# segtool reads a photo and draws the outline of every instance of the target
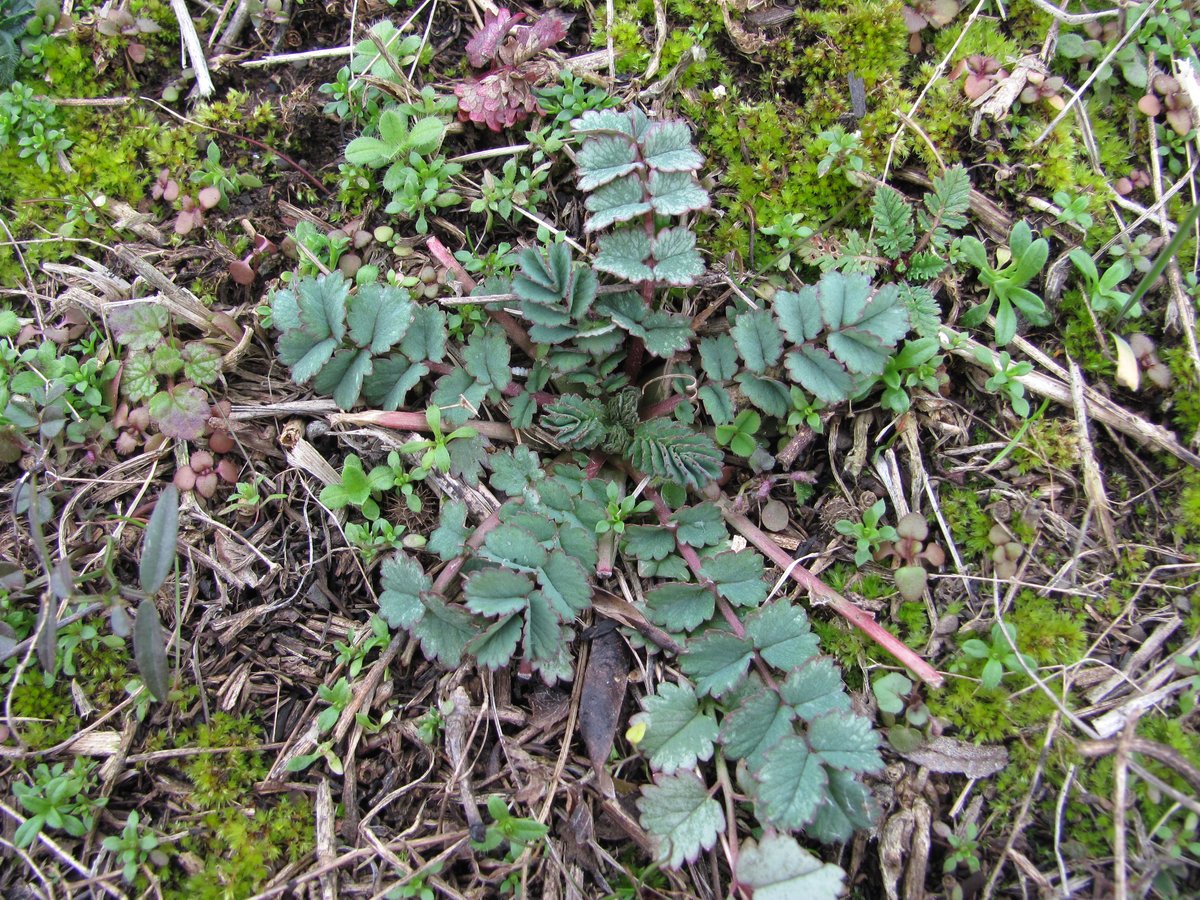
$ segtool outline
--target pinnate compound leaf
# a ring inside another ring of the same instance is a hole
[[[362,390],[367,402],[383,410],[396,410],[403,404],[408,393],[430,371],[424,363],[413,363],[407,358],[399,354],[394,354],[386,358],[373,361],[373,371],[364,378]]]
[[[825,863],[800,846],[794,838],[786,834],[771,834],[763,837],[758,844],[751,837],[743,842],[738,858],[736,877],[738,884],[752,889],[754,900],[835,900],[842,896],[846,873],[839,867],[830,863]]]
[[[199,438],[207,425],[211,410],[206,394],[201,389],[184,384],[177,385],[169,390],[156,393],[149,401],[148,408],[151,419],[158,424],[159,429],[166,437],[179,440],[192,441]]]
[[[750,370],[757,374],[762,374],[767,368],[776,364],[782,353],[782,336],[773,316],[766,310],[748,310],[739,314],[730,332],[733,340]]]
[[[643,215],[652,209],[651,201],[645,199],[641,180],[632,173],[611,181],[595,190],[585,201],[586,208],[592,213],[585,226],[585,231],[590,232],[605,228],[617,222],[626,222]]]
[[[440,511],[439,524],[429,537],[425,550],[435,554],[444,561],[448,561],[461,555],[465,549],[465,543],[470,531],[465,527],[467,508],[465,502],[458,500],[452,500],[443,504]]]
[[[444,358],[447,337],[446,314],[439,308],[433,305],[418,308],[413,315],[413,321],[406,331],[400,345],[400,352],[413,362],[439,362]]]
[[[827,781],[825,769],[817,755],[811,752],[803,738],[794,735],[781,738],[765,755],[761,766],[753,773],[758,782],[756,796],[759,818],[783,830],[799,830],[811,821],[825,793]]]
[[[819,756],[823,762],[833,767],[862,773],[879,771],[884,764],[878,751],[879,735],[865,717],[834,712],[815,719],[809,723],[808,740],[813,752]]]
[[[522,635],[522,619],[514,613],[497,621],[470,641],[466,646],[466,652],[476,659],[479,665],[495,670],[509,663]]]
[[[612,132],[636,140],[642,136],[649,124],[647,116],[639,109],[633,108],[626,111],[618,111],[613,109],[591,110],[587,111],[579,118],[572,121],[571,126],[575,134],[584,136]]]
[[[686,124],[680,121],[665,121],[652,124],[646,130],[640,141],[644,160],[651,169],[661,172],[688,172],[697,170],[703,163],[703,156],[692,147],[691,134]]]
[[[745,372],[738,374],[737,382],[743,393],[753,405],[768,415],[781,418],[787,415],[791,407],[791,394],[788,387],[776,379],[758,376]]]
[[[563,655],[567,641],[560,629],[559,620],[552,609],[548,599],[541,592],[533,592],[529,597],[526,612],[525,651],[530,660],[546,660],[552,662]]]
[[[702,367],[706,375],[714,381],[726,381],[733,378],[737,371],[737,349],[732,338],[728,335],[721,335],[714,338],[705,338],[700,342],[699,347]]]
[[[833,661],[827,657],[814,659],[791,672],[780,688],[781,697],[801,719],[811,721],[828,713],[850,710],[850,698],[845,692],[841,675]]]
[[[655,273],[647,263],[652,251],[651,240],[644,230],[637,228],[622,228],[599,238],[599,250],[593,262],[594,268],[631,282],[641,282],[654,280]]]
[[[811,630],[806,613],[802,608],[787,601],[779,601],[760,608],[747,617],[745,624],[747,634],[765,661],[779,669],[787,671],[803,664],[815,656],[819,648],[818,638]]]
[[[406,289],[377,283],[361,287],[351,303],[347,318],[350,339],[356,344],[376,356],[386,353],[401,340],[413,320],[414,306]]]
[[[579,174],[579,189],[585,191],[592,191],[618,178],[642,168],[643,164],[638,159],[637,148],[626,137],[614,135],[605,135],[589,138],[576,154],[576,162]]]
[[[705,209],[709,204],[709,194],[699,183],[695,176],[689,172],[670,172],[654,171],[649,178],[650,204],[658,215],[678,216],[691,211]]]
[[[777,692],[762,687],[756,676],[751,676],[760,689],[744,696],[740,704],[723,718],[720,731],[720,740],[728,756],[733,759],[749,758],[752,763],[782,738],[794,733],[793,723],[794,715],[790,707],[782,703]]]
[[[510,346],[502,333],[493,328],[484,333],[476,332],[463,349],[464,368],[478,381],[500,392],[511,382],[512,376],[510,365]]]
[[[646,725],[645,735],[639,745],[655,769],[667,774],[694,766],[699,761],[705,761],[712,757],[714,743],[718,736],[718,727],[714,718],[700,710],[696,694],[690,684],[681,685],[665,683],[659,685],[657,693],[643,697],[642,702],[644,711],[633,716],[630,723]]]
[[[523,611],[534,588],[532,580],[526,575],[508,569],[492,568],[477,572],[467,579],[464,591],[467,606],[473,611],[490,616],[501,616]]]
[[[725,816],[720,804],[710,796],[706,787],[697,775],[688,771],[673,775],[657,775],[654,784],[645,787],[638,801],[642,825],[654,840],[659,861],[672,868],[679,868],[686,862],[693,862],[702,851],[712,848],[725,825]]]
[[[365,379],[373,370],[373,364],[369,351],[362,349],[347,349],[338,351],[313,379],[313,388],[317,393],[331,395],[340,409],[348,410],[357,402]]]
[[[854,380],[842,365],[822,349],[806,346],[797,351],[789,352],[785,358],[785,363],[789,372],[796,381],[823,403],[832,404],[848,398],[854,387]]]
[[[703,274],[705,268],[703,259],[695,248],[696,244],[695,233],[684,227],[662,229],[655,238],[652,251],[655,259],[653,277],[655,281],[677,286],[691,285]],[[600,267],[598,258],[596,264]]]
[[[717,544],[726,538],[727,533],[720,510],[714,503],[707,502],[682,508],[671,515],[671,520],[677,524],[677,538],[689,546],[700,548]]]
[[[673,632],[691,631],[712,617],[715,610],[715,599],[711,591],[704,586],[684,583],[668,583],[646,593],[647,614],[652,621]]]
[[[532,533],[512,524],[501,524],[488,533],[479,554],[483,557],[521,571],[531,572],[544,565],[548,554]]]
[[[492,454],[488,460],[493,472],[488,482],[491,488],[515,497],[520,497],[528,486],[534,485],[545,477],[538,456],[526,446],[522,445],[509,450],[505,450]]]
[[[726,631],[710,630],[689,641],[685,650],[680,656],[680,663],[683,671],[694,679],[698,694],[720,697],[741,681],[747,671],[753,655],[753,647],[749,641]]]
[[[638,559],[658,561],[664,559],[676,550],[676,540],[672,532],[660,526],[650,526],[635,525],[626,527],[622,551]]]
[[[426,594],[419,598],[425,610],[424,614],[409,631],[420,643],[426,658],[440,663],[447,668],[458,666],[467,643],[479,633],[476,621],[466,613],[450,606],[435,594]]]
[[[543,593],[561,620],[570,621],[590,606],[591,590],[586,573],[579,561],[564,554],[555,552],[550,555],[545,565],[540,568],[537,574],[538,581]]]
[[[767,596],[769,587],[763,579],[765,569],[762,557],[758,553],[743,551],[726,551],[705,559],[701,572],[715,583],[718,593],[735,606],[758,606]]]
[[[146,527],[142,543],[142,551],[139,563],[139,580],[142,591],[149,595],[156,594],[170,574],[176,560],[179,517],[179,502],[178,489],[170,483],[160,494]]]
[[[853,836],[856,829],[872,827],[879,813],[879,809],[868,788],[856,779],[852,773],[836,769],[827,769],[828,784],[826,798],[819,808],[813,821],[805,831],[825,843],[845,842]]]
[[[425,612],[419,596],[430,589],[432,583],[418,562],[404,554],[398,554],[385,560],[381,567],[381,579],[383,590],[379,597],[380,613],[392,628],[402,627],[410,630]]]

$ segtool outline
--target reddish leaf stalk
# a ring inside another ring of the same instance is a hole
[[[504,310],[487,308],[488,315],[501,326],[513,343],[517,346],[531,359],[536,359],[536,348],[523,326]],[[476,283],[440,240],[435,237],[428,237],[427,244],[429,251],[438,262],[454,273],[463,288],[468,294],[476,288]]]
[[[424,432],[431,432],[424,412],[367,410],[362,412],[334,414],[329,417],[330,424],[373,425],[386,428]],[[513,429],[506,424],[484,420],[468,420],[464,425],[475,429],[481,435],[493,440],[516,441],[516,435]]]
[[[702,573],[702,563],[695,549],[680,539],[675,524],[670,521],[670,510],[655,488],[647,487],[643,493],[654,505],[654,509],[661,526],[670,530],[675,537],[677,549],[699,584],[711,592],[715,600],[717,607],[735,635],[743,640],[746,636],[745,628],[730,605],[718,592],[715,583]],[[758,652],[754,649],[753,656],[755,666],[766,685],[778,693],[778,688],[767,665]]]
[[[470,554],[464,553],[448,562],[432,585],[432,592],[444,596]],[[487,534],[500,524],[498,509],[483,520],[465,542],[465,546],[473,550],[481,546]]]
[[[721,497],[717,502],[727,523],[807,590],[814,601],[828,605],[906,666],[920,679],[933,687],[942,687],[944,677],[928,663],[879,624],[871,613],[864,610],[831,588],[801,565],[796,564],[788,553],[743,515],[734,511],[728,501]]]

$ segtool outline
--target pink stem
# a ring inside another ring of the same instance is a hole
[[[424,412],[370,410],[357,413],[345,413],[330,415],[329,420],[331,424],[374,425],[386,428],[424,432],[431,431]],[[468,420],[464,426],[474,428],[480,435],[494,440],[515,441],[517,436],[511,427],[502,423],[483,420]]]
[[[488,308],[486,310],[489,316],[501,326],[512,341],[518,347],[531,359],[536,359],[536,348],[523,326],[504,310]],[[440,240],[435,237],[428,237],[427,244],[429,251],[438,262],[453,272],[468,294],[476,288],[476,283]]]
[[[872,613],[867,612],[831,588],[801,565],[796,564],[790,555],[743,515],[733,510],[728,501],[723,498],[717,501],[726,521],[758,549],[808,591],[814,601],[828,605],[895,657],[923,681],[934,687],[942,687],[944,677],[917,654],[879,624]]]

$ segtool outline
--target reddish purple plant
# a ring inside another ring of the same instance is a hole
[[[518,24],[525,16],[500,7],[495,14],[486,14],[484,25],[466,45],[468,61],[476,69],[490,69],[482,78],[464,81],[454,88],[459,101],[459,116],[462,121],[470,120],[496,131],[522,121],[538,110],[534,87],[554,76],[558,68],[551,60],[535,58],[565,37],[572,17],[556,12],[547,13],[532,25]]]
[[[915,0],[902,8],[902,13],[910,39],[909,48],[911,53],[919,53],[922,48],[920,32],[927,27],[940,29],[949,23],[960,10],[959,0]]]
[[[971,55],[957,65],[952,75],[952,79],[957,79],[965,70],[964,93],[967,98],[973,101],[979,98],[995,85],[1008,78],[1009,74],[994,57],[982,55]]]
[[[202,226],[204,221],[203,213],[217,205],[221,199],[221,194],[218,188],[211,186],[200,190],[195,199],[188,195],[183,195],[180,202],[181,207],[176,219],[174,229],[177,234],[185,235],[195,228]]]
[[[226,458],[217,460],[211,452],[198,449],[191,454],[189,464],[176,470],[173,481],[177,488],[182,491],[194,490],[205,499],[211,498],[215,493],[220,481],[232,484],[237,483],[238,467],[233,461]]]
[[[168,202],[174,202],[180,196],[180,188],[178,183],[170,177],[169,169],[163,168],[159,173],[153,186],[151,192],[154,199],[162,199]]]

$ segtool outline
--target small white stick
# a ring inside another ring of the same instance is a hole
[[[203,48],[191,17],[186,7],[185,0],[170,0],[170,5],[179,25],[181,35],[196,78],[196,89],[200,97],[208,97],[213,93],[214,87]]]

